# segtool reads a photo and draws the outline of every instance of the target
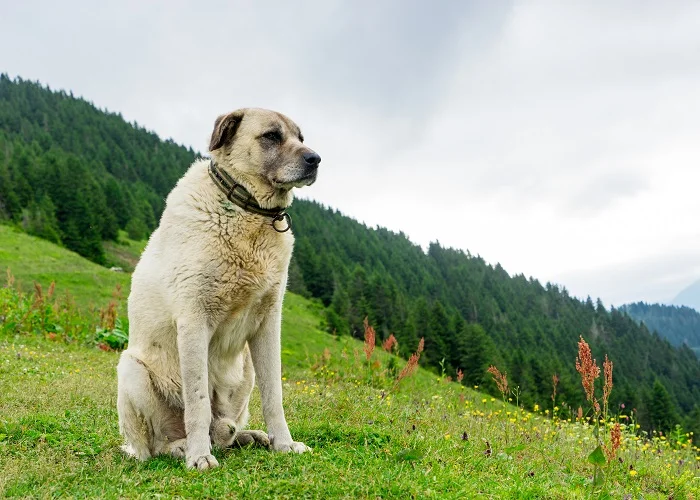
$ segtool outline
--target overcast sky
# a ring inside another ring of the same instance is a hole
[[[700,275],[700,1],[652,1],[452,2],[440,1],[193,1],[45,2],[0,0],[0,71],[68,90],[180,143],[205,152],[215,116],[238,107],[259,106],[280,110],[301,125],[307,143],[323,157],[318,182],[297,194],[318,200],[366,223],[405,232],[415,242],[425,246],[431,241],[471,251],[510,271],[565,285],[573,295],[599,297],[608,305],[636,301],[668,301]]]

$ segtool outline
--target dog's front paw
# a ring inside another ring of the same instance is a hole
[[[206,455],[202,455],[187,458],[187,467],[193,469],[195,468],[202,471],[214,468],[219,466],[218,462],[214,456],[210,454]]]
[[[273,451],[285,453],[291,452],[300,454],[313,451],[312,449],[303,443],[291,441],[292,442],[282,442],[278,443],[273,440],[271,443],[271,447]]]

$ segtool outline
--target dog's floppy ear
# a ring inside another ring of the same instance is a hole
[[[209,151],[214,151],[232,140],[241,121],[244,115],[243,111],[235,111],[228,114],[222,115],[216,119],[209,146]]]

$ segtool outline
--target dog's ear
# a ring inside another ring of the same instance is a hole
[[[228,114],[222,115],[216,119],[209,146],[209,151],[214,151],[232,140],[242,119],[244,114],[243,111],[235,111]]]

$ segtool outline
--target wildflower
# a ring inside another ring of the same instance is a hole
[[[364,327],[365,331],[364,336],[365,339],[364,348],[367,360],[369,360],[374,350],[375,346],[375,336],[376,338],[375,330],[369,325],[367,316],[364,320]]]
[[[621,445],[621,429],[619,424],[615,424],[610,432],[610,446],[605,445],[605,453],[607,457],[608,461],[614,460]]]
[[[421,338],[416,352],[412,354],[407,363],[397,377],[396,384],[402,379],[411,375],[417,370],[417,368],[421,353],[423,352],[424,346],[424,338]]]
[[[607,405],[609,396],[613,386],[612,378],[613,364],[608,358],[606,353],[604,364],[603,362],[604,376],[603,399],[604,405]]]
[[[559,380],[559,376],[558,378],[557,374],[553,374],[552,378],[553,386],[553,390],[551,398],[553,402],[555,401],[557,392],[557,387]]]
[[[636,476],[639,473],[636,470],[632,469],[629,471],[629,475],[632,477]]]
[[[385,351],[390,352],[395,348],[398,346],[398,342],[393,334],[389,334],[391,335],[383,342],[382,346]]]
[[[462,380],[464,375],[462,370],[460,369],[458,369],[456,373],[457,373],[457,382],[460,383],[461,383]]]
[[[501,392],[502,396],[505,397],[505,395],[508,391],[507,373],[501,373],[493,364],[488,368],[487,372],[491,374],[493,378],[497,385],[499,392]]]
[[[594,404],[596,407],[596,413],[600,411],[594,396],[594,385],[595,379],[599,377],[600,373],[600,369],[592,357],[590,348],[581,335],[578,345],[578,356],[576,360],[576,370],[580,373],[582,380],[582,384],[586,393],[587,400]]]
[[[577,411],[577,420],[582,420],[583,416],[583,411],[581,406],[580,405]]]
[[[535,412],[538,412],[540,408],[538,404],[535,404],[533,408],[534,413]]]

